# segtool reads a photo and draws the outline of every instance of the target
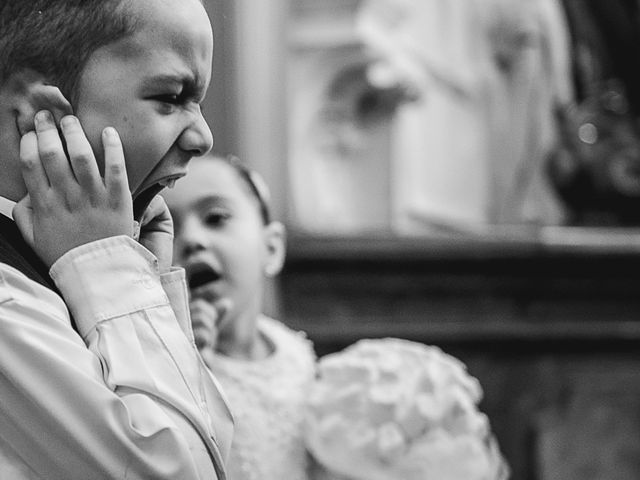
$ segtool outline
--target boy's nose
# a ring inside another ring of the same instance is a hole
[[[213,136],[209,127],[200,110],[198,109],[194,116],[193,122],[185,129],[180,138],[178,144],[181,149],[190,153],[194,156],[201,156],[209,152],[213,146]]]

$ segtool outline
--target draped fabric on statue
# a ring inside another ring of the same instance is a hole
[[[545,175],[544,163],[555,142],[555,124],[554,111],[558,104],[568,103],[573,96],[569,70],[569,41],[566,23],[560,4],[555,0],[408,0],[401,3],[405,11],[396,23],[385,21],[374,9],[384,0],[371,0],[363,5],[360,21],[371,31],[384,30],[378,37],[391,44],[384,50],[412,59],[423,72],[419,87],[422,92],[421,101],[400,107],[392,141],[391,158],[394,183],[394,215],[399,230],[419,226],[416,218],[425,224],[444,222],[451,227],[470,228],[488,223],[559,223],[562,219],[562,210]]]

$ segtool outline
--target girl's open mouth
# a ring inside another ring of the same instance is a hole
[[[214,282],[220,279],[220,274],[209,265],[203,262],[199,262],[194,264],[186,266],[186,270],[187,282],[191,290],[193,290],[204,285]]]

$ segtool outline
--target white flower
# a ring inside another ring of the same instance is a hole
[[[439,348],[399,339],[360,340],[341,352],[325,356],[319,362],[320,376],[310,393],[309,408],[306,425],[306,438],[309,450],[320,463],[330,470],[353,479],[389,480],[496,480],[506,473],[506,466],[491,435],[487,417],[476,408],[483,394],[479,382],[468,374],[462,362],[442,352]]]

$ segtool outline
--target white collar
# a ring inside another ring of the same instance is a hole
[[[16,203],[16,202],[12,201],[5,197],[1,196],[0,197],[0,214],[1,214],[13,220],[12,213],[12,211]]]

